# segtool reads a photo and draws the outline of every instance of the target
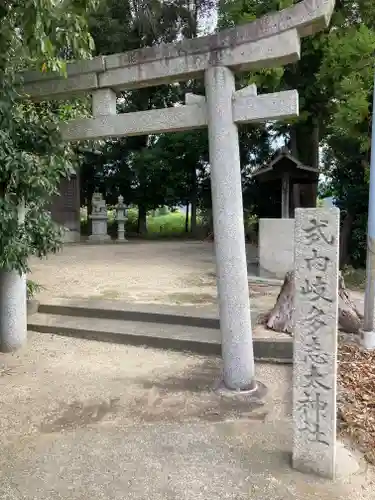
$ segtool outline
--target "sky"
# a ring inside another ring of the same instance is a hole
[[[217,9],[215,9],[209,16],[201,21],[201,27],[205,34],[206,33],[212,33],[215,29],[217,25]]]

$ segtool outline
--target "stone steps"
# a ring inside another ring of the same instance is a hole
[[[203,328],[210,328],[219,329],[219,322],[217,308],[214,306],[203,306],[199,307],[191,306],[178,306],[159,304],[135,303],[131,303],[119,300],[81,299],[51,299],[40,304],[38,313],[92,318],[150,323],[180,325]],[[258,314],[255,310],[252,315],[254,322]]]
[[[218,317],[213,307],[190,307],[170,306],[151,304],[132,304],[118,301],[54,299],[40,304],[38,313],[31,316],[28,321],[28,329],[35,332],[61,335],[122,344],[137,345],[191,352],[208,355],[221,355],[221,343]],[[254,335],[254,354],[256,359],[260,361],[273,361],[281,363],[290,363],[292,359],[293,344],[290,338],[259,337]],[[252,315],[254,324],[258,311],[254,311]]]

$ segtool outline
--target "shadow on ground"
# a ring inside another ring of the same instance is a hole
[[[251,401],[248,395],[239,395],[235,397],[218,394],[214,389],[220,379],[221,373],[216,360],[203,360],[192,368],[176,375],[169,375],[158,380],[137,378],[137,382],[145,392],[134,400],[131,411],[133,418],[136,412],[138,418],[147,422],[164,421],[179,422],[195,420],[216,422],[246,418],[260,421],[264,421],[268,413],[264,402],[257,402]]]

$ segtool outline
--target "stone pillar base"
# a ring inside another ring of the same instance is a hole
[[[80,231],[66,229],[64,236],[63,241],[64,244],[69,243],[76,243],[81,241],[81,238]]]
[[[96,242],[106,242],[111,240],[111,237],[107,234],[103,235],[90,235],[88,239],[89,241]]]
[[[374,350],[375,348],[375,332],[373,331],[365,331],[361,329],[359,332],[360,336],[360,344],[364,349],[369,350]]]
[[[214,387],[214,391],[219,395],[223,397],[238,397],[246,399],[246,401],[253,403],[258,403],[263,405],[262,401],[266,395],[268,391],[266,386],[261,382],[253,380],[253,387],[247,390],[234,390],[230,389],[225,386],[224,380],[219,380]]]

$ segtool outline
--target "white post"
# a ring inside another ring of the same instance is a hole
[[[375,349],[375,323],[374,319],[375,315],[375,73],[374,76],[374,87],[373,96],[372,119],[371,157],[370,168],[369,196],[368,215],[367,246],[366,279],[365,299],[364,308],[364,321],[363,328],[360,332],[361,338],[361,345],[366,349]]]
[[[208,114],[209,148],[211,171],[211,184],[215,242],[220,321],[224,370],[224,383],[227,388],[235,390],[247,390],[255,388],[254,373],[254,364],[246,256],[240,164],[238,131],[232,115],[232,101],[235,90],[234,76],[228,68],[220,66],[208,68],[205,74],[205,80]]]
[[[0,334],[1,352],[10,352],[15,351],[23,346],[27,340],[27,295],[26,274],[21,275],[16,271],[12,271],[0,270]],[[18,216],[19,224],[23,226],[25,218],[25,206],[23,202],[19,205]]]

